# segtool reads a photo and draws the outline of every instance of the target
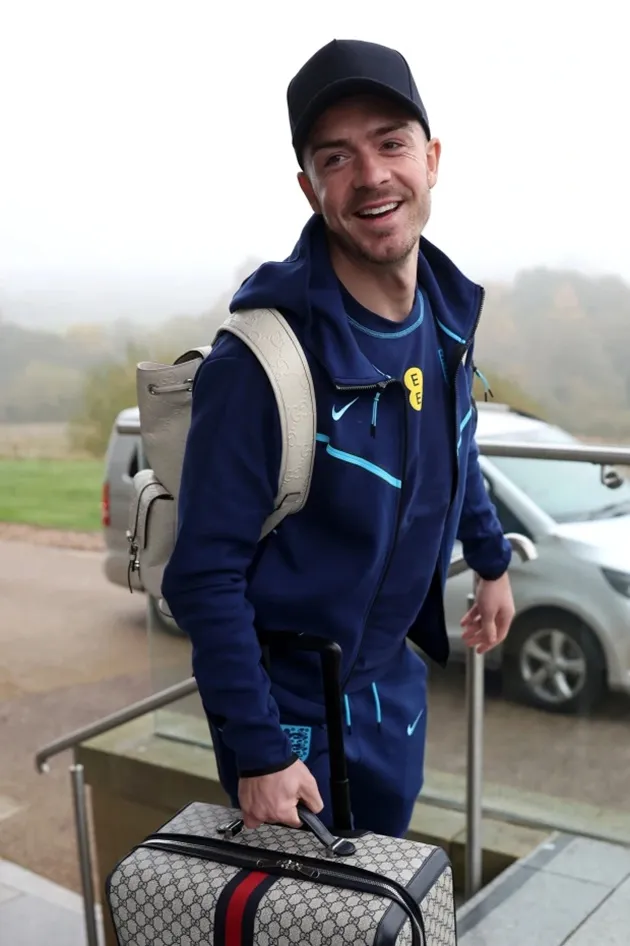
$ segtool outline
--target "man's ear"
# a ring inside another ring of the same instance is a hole
[[[432,138],[427,144],[426,156],[428,173],[428,179],[429,187],[432,188],[437,184],[439,163],[441,155],[441,144],[440,140],[436,138]]]
[[[317,214],[321,214],[321,207],[310,180],[304,171],[300,171],[298,174],[298,182],[313,212]]]

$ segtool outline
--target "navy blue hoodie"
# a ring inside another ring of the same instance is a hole
[[[259,544],[261,525],[274,508],[281,449],[279,421],[272,389],[253,353],[238,339],[223,333],[197,373],[194,386],[191,424],[182,473],[177,541],[163,579],[163,593],[178,624],[192,639],[194,672],[206,714],[235,755],[241,775],[279,770],[294,758],[288,736],[280,724],[279,705],[293,716],[314,722],[324,719],[320,668],[311,654],[273,661],[270,677],[262,666],[256,631],[294,630],[330,637],[341,645],[344,692],[350,693],[379,680],[399,657],[407,637],[443,666],[449,654],[443,607],[443,592],[455,538],[460,538],[468,565],[490,580],[505,572],[512,554],[483,484],[475,441],[476,411],[472,396],[474,335],[482,308],[483,290],[465,277],[442,252],[422,237],[418,261],[418,279],[435,322],[443,373],[449,388],[451,455],[444,456],[444,467],[453,484],[448,515],[424,521],[416,542],[419,553],[425,543],[438,550],[437,561],[418,555],[396,556],[402,523],[409,520],[409,501],[418,501],[410,473],[409,390],[400,378],[383,376],[358,345],[330,260],[322,218],[309,219],[291,256],[283,262],[266,262],[241,285],[230,308],[276,307],[287,317],[305,349],[314,381],[318,415],[316,460],[310,494],[305,508]],[[392,608],[390,624],[381,603],[392,587],[406,587],[406,609]],[[353,423],[336,422],[342,404],[352,401]],[[375,397],[378,393],[378,431],[374,437]]]

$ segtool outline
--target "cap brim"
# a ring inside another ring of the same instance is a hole
[[[293,130],[292,141],[298,160],[302,165],[302,153],[312,126],[326,109],[346,97],[366,93],[380,95],[393,101],[400,105],[419,121],[426,134],[430,139],[430,131],[425,115],[415,102],[411,99],[385,83],[365,77],[352,77],[338,80],[330,84],[320,91],[310,102]]]

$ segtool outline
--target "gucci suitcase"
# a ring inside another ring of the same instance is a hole
[[[245,829],[237,809],[193,801],[156,832],[148,836],[118,863],[106,880],[106,898],[119,946],[317,946],[457,946],[457,939],[451,865],[443,849],[431,845],[352,830],[343,733],[339,678],[341,653],[338,645],[305,635],[277,635],[264,641],[266,655],[270,645],[319,651],[322,662],[330,755],[333,833],[310,810],[298,805],[302,829],[268,824],[254,830]]]

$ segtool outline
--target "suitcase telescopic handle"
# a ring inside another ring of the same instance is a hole
[[[322,671],[330,764],[330,787],[333,822],[335,831],[351,831],[353,827],[352,820],[350,793],[344,742],[341,687],[341,665],[342,651],[337,643],[315,635],[295,632],[259,632],[258,636],[266,663],[269,664],[271,653],[286,654],[296,651],[316,652],[320,655]]]

